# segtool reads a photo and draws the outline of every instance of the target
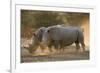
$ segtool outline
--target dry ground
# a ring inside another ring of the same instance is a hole
[[[50,53],[52,52],[46,52],[50,54],[42,54],[44,53],[40,54],[40,53],[36,55],[34,54],[29,54],[27,50],[22,50],[23,53],[24,51],[24,55],[21,55],[21,63],[25,63],[34,62],[42,62],[55,61],[62,61],[75,60],[89,60],[89,50],[82,52],[82,50],[78,51],[76,51],[75,46],[70,46],[66,48],[65,49],[65,50],[61,52],[57,53],[55,49],[55,52]],[[36,51],[36,53],[37,53],[37,52]]]

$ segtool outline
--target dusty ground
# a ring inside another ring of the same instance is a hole
[[[81,51],[83,50],[77,51],[76,52],[75,46],[71,46],[66,48],[65,49],[65,50],[61,52],[57,53],[58,52],[51,53],[50,51],[49,54],[42,54],[44,53],[40,54],[40,53],[36,55],[32,54],[29,54],[28,51],[23,50],[25,51],[22,50],[23,53],[24,51],[25,55],[22,56],[21,54],[21,63],[25,63],[34,62],[41,62],[54,61],[62,61],[75,60],[89,60],[89,50],[87,50],[83,52]],[[56,50],[55,49],[55,51],[56,51]],[[48,53],[48,52],[47,51],[47,53]]]

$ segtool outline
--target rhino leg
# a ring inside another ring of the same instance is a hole
[[[80,43],[82,47],[83,51],[85,51],[85,47],[84,40],[84,36],[82,32],[80,31],[79,30],[79,35],[78,40]]]
[[[48,46],[50,51],[51,53],[52,51],[52,44],[51,42]]]
[[[35,48],[33,45],[30,45],[29,48],[29,52],[32,53],[36,50],[37,46],[36,44]]]
[[[85,46],[84,42],[81,42],[81,45],[84,52],[85,50]]]
[[[63,43],[61,43],[60,46],[60,51],[63,52],[64,52],[64,47],[65,47]]]
[[[75,42],[76,46],[76,49],[79,50],[80,48],[79,42]]]
[[[52,50],[53,45],[55,48],[55,44],[53,40],[52,40],[48,42],[50,43],[48,45],[50,52],[54,52]]]
[[[60,44],[59,46],[59,41],[54,41],[54,46],[56,50],[57,48],[57,50],[59,54],[60,46],[59,48]]]

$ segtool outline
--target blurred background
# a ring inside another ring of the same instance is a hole
[[[60,24],[58,25],[69,26],[74,26],[81,27],[83,32],[84,32],[85,44],[87,46],[89,46],[89,24],[90,26],[89,21],[89,13],[82,13],[76,12],[78,13],[74,12],[63,12],[49,11],[42,11],[28,10],[21,10],[21,38],[27,38],[27,39],[31,38],[32,36],[32,32],[33,32],[37,29],[43,26],[44,27],[53,26],[51,25],[56,25]],[[28,39],[27,41],[26,43],[28,43]]]

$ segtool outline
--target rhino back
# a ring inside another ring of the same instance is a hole
[[[54,28],[54,26],[51,30],[50,28],[51,33],[50,31],[50,36],[53,40],[57,40],[61,41],[61,40],[69,42],[72,42],[76,40],[78,35],[78,31],[77,33],[78,30],[76,28],[68,27],[58,27]]]

